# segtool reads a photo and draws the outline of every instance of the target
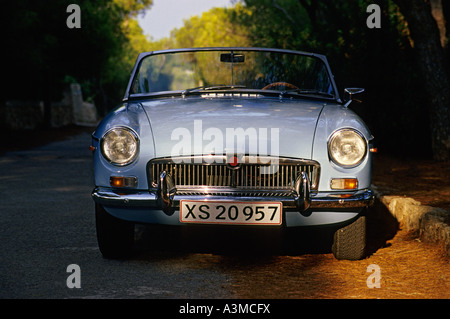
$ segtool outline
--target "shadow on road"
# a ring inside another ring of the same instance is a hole
[[[307,254],[326,254],[331,253],[334,232],[343,225],[322,227],[270,228],[260,228],[248,226],[226,226],[198,225],[178,226],[150,225],[136,225],[136,247],[135,254],[137,258],[151,259],[156,255],[161,257],[167,253],[179,254],[202,253],[244,257],[282,256],[286,255],[297,256]],[[399,224],[382,203],[376,201],[375,205],[367,211],[367,257],[373,254],[380,248],[388,247],[387,241],[393,238],[397,232]]]
[[[375,253],[378,249],[390,246],[387,241],[393,239],[399,229],[399,223],[392,215],[389,211],[384,204],[383,204],[377,199],[374,204],[367,212],[367,255],[369,256]]]

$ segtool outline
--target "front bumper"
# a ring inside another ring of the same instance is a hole
[[[299,199],[292,197],[266,196],[229,196],[199,195],[177,195],[170,199],[170,204],[155,191],[141,190],[126,191],[122,190],[103,187],[96,187],[92,193],[92,197],[95,202],[104,206],[135,207],[146,207],[152,209],[159,209],[167,212],[179,209],[181,200],[227,201],[246,201],[253,202],[262,201],[266,202],[270,201],[282,203],[283,209],[296,210],[303,212],[309,209],[314,210],[319,210],[323,209],[330,210],[352,209],[368,207],[373,204],[375,197],[373,191],[369,189],[362,190],[351,193],[311,193],[308,198],[301,201],[302,203],[307,202],[307,205],[299,205]]]

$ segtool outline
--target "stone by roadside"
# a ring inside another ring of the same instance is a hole
[[[386,196],[378,194],[378,198],[380,201],[398,221],[401,227],[409,231],[415,232],[420,239],[428,242],[432,242],[442,246],[448,257],[450,257],[450,227],[449,220],[450,214],[445,209],[423,205],[419,202],[410,197],[390,196]]]
[[[68,126],[96,126],[98,119],[97,111],[94,104],[84,101],[80,84],[76,83],[71,83],[64,91],[62,100],[45,103],[41,101],[10,100],[0,105],[0,111],[3,115],[0,118],[0,123],[2,130],[11,131],[18,131],[25,130],[38,132],[43,127],[60,128],[64,128]]]
[[[382,156],[375,159],[373,181],[375,185],[373,187],[378,199],[399,223],[401,228],[414,233],[421,240],[434,243],[442,247],[448,257],[450,256],[450,162],[435,162],[428,160],[401,160]]]

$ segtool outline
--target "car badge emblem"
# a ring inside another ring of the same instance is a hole
[[[227,167],[231,169],[239,169],[240,167],[241,162],[240,158],[243,158],[235,154],[232,154],[227,156]]]

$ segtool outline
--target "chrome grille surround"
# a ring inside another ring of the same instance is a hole
[[[208,155],[206,156],[192,156],[157,158],[149,161],[147,168],[149,184],[150,188],[157,188],[157,183],[161,172],[166,171],[172,178],[176,187],[176,195],[203,195],[226,196],[295,196],[295,181],[301,172],[305,172],[310,182],[311,191],[317,191],[320,172],[320,165],[317,161],[303,159],[280,157],[261,156],[235,155],[238,159],[238,165],[234,167],[227,163],[227,155]]]

